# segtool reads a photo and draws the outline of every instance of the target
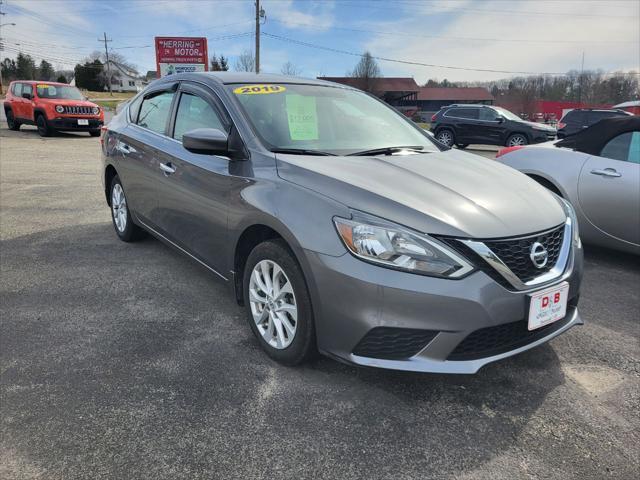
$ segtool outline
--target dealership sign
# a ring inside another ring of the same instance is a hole
[[[208,71],[208,62],[207,39],[200,37],[155,37],[157,76],[162,77],[177,73],[204,71]]]

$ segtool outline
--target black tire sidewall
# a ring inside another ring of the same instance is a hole
[[[121,240],[126,242],[130,242],[137,239],[137,233],[138,227],[133,223],[128,201],[127,202],[127,211],[126,226],[123,232],[120,232],[117,227],[115,221],[112,204],[112,192],[116,184],[120,185],[125,196],[125,201],[127,198],[126,193],[118,175],[116,175],[112,180],[109,189],[109,202],[113,227],[116,233]]]
[[[9,129],[14,131],[19,130],[20,126],[20,123],[16,120],[12,110],[8,110],[6,113],[7,125]]]
[[[302,270],[294,256],[284,241],[280,240],[270,240],[257,245],[251,252],[247,260],[243,274],[243,295],[247,318],[251,329],[262,347],[270,357],[283,364],[293,366],[301,363],[315,356],[316,351],[315,330],[313,312],[309,294]],[[254,268],[261,260],[272,260],[282,268],[292,285],[298,309],[298,320],[294,339],[287,348],[279,350],[269,345],[262,337],[254,321],[249,300],[249,279]]]
[[[51,130],[48,124],[47,120],[45,116],[41,114],[38,114],[36,120],[37,132],[38,130],[39,135],[43,137],[47,137],[51,135]]]

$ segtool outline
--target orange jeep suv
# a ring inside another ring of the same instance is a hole
[[[87,131],[93,136],[100,136],[100,130],[104,122],[104,113],[102,108],[95,104],[86,100],[77,88],[64,83],[35,81],[13,81],[9,86],[4,103],[4,109],[9,129],[18,130],[22,124],[36,125],[40,136],[50,136],[56,131]]]

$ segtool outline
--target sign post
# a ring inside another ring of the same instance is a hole
[[[207,39],[203,37],[155,37],[157,76],[158,78],[177,73],[191,72],[208,71],[208,60]]]

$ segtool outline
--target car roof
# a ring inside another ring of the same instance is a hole
[[[640,117],[636,116],[622,116],[603,119],[588,128],[567,137],[554,144],[558,147],[568,148],[593,155],[599,155],[600,151],[606,142],[615,137],[623,133],[636,131],[640,131]]]
[[[301,84],[310,85],[329,86],[355,90],[354,88],[333,82],[322,80],[282,75],[262,73],[257,74],[252,72],[224,72],[217,71],[213,72],[201,72],[183,73],[166,76],[151,83],[154,84],[184,80],[198,81],[211,84],[257,84],[264,83],[269,84],[273,83],[286,84]]]
[[[48,85],[57,86],[55,85],[64,86],[70,86],[70,85],[66,83],[50,81],[34,80],[16,80],[11,82],[12,83],[20,83],[44,85]]]
[[[582,111],[601,112],[614,112],[629,113],[624,110],[620,109],[616,109],[596,108],[574,108],[576,109],[572,109],[569,113],[572,111]]]

